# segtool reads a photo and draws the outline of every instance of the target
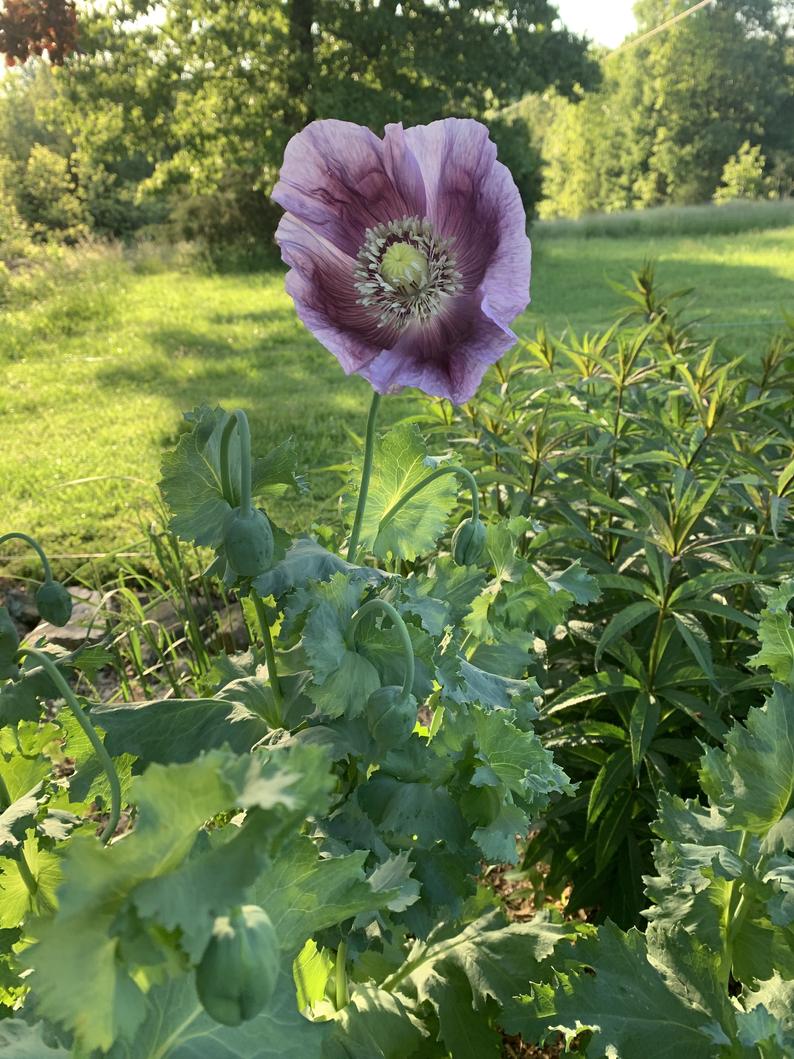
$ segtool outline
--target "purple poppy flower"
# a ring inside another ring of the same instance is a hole
[[[451,118],[404,130],[401,125],[387,125],[383,140],[362,126],[338,120],[315,121],[291,139],[273,196],[286,212],[275,235],[290,271],[285,282],[301,320],[336,357],[347,373],[360,372],[383,394],[409,385],[460,404],[472,397],[485,372],[517,339],[508,324],[528,305],[531,255],[524,209],[509,170],[496,159],[496,149],[485,126],[473,120]]]

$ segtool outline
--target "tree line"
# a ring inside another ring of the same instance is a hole
[[[452,114],[488,120],[503,159],[513,171],[530,214],[550,216],[707,200],[716,196],[789,194],[794,176],[794,0],[721,0],[659,34],[610,56],[565,28],[549,0],[121,0],[74,9],[72,0],[7,0],[0,16],[0,45],[12,66],[0,82],[0,243],[23,226],[34,238],[73,241],[89,230],[121,237],[146,225],[169,226],[183,236],[261,242],[276,220],[268,199],[289,137],[313,117],[342,117],[380,130],[386,122],[421,123]],[[639,35],[689,6],[688,0],[637,0]]]
[[[756,198],[791,195],[794,184],[794,5],[793,0],[719,0],[643,41],[642,36],[692,5],[690,0],[639,0],[634,6],[638,24],[637,45],[630,40],[614,54],[601,57],[602,80],[594,91],[582,90],[572,102],[553,91],[529,96],[518,105],[544,163],[542,215],[575,216],[591,211],[611,211],[668,204],[682,205],[740,197]]]

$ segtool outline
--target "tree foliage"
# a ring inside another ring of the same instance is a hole
[[[758,200],[769,197],[771,191],[770,180],[765,174],[767,160],[761,152],[760,145],[751,145],[749,141],[745,141],[736,154],[731,156],[724,166],[720,185],[714,193],[714,201],[724,202],[740,199]]]
[[[533,127],[544,142],[543,154],[546,164],[543,215],[577,215],[598,209],[610,211],[668,203],[681,204],[709,201],[719,183],[726,163],[747,139],[761,146],[780,191],[787,191],[794,171],[794,144],[790,135],[794,119],[794,62],[790,35],[794,10],[791,0],[725,0],[701,10],[651,38],[603,60],[604,82],[599,91],[585,95],[576,106],[559,99],[544,116],[535,107]],[[684,0],[643,0],[635,6],[641,32],[654,27],[688,7]]]
[[[18,183],[33,144],[44,144],[68,159],[70,177],[93,230],[121,235],[144,224],[169,221],[181,235],[215,241],[267,239],[277,219],[267,200],[289,137],[313,117],[341,117],[380,130],[387,122],[421,123],[452,114],[486,119],[530,211],[547,217],[712,200],[751,194],[789,194],[794,184],[794,61],[791,43],[794,0],[723,0],[616,54],[601,54],[561,27],[550,0],[405,0],[172,0],[161,6],[147,0],[121,0],[80,11],[79,51],[70,53],[61,71],[34,59],[5,78],[0,91],[0,153],[14,161]],[[642,0],[635,7],[641,32],[686,9],[685,0]],[[745,141],[759,150],[752,160],[740,154]],[[12,58],[17,47],[8,36],[5,52]],[[43,233],[48,220],[35,218]]]
[[[116,215],[148,203],[138,221],[152,218],[152,204],[164,203],[184,232],[223,239],[244,235],[260,238],[275,222],[266,195],[274,183],[287,139],[313,117],[340,117],[381,130],[386,122],[422,123],[451,114],[481,117],[549,85],[568,96],[577,84],[594,84],[598,68],[581,40],[558,25],[556,8],[546,0],[439,3],[421,0],[375,4],[365,0],[173,0],[161,7],[139,0],[123,0],[119,4],[85,11],[81,17],[80,53],[71,57],[57,83],[59,111],[46,117],[47,128],[61,127],[69,143],[63,153],[77,155],[76,173],[85,174],[86,198],[98,228],[123,228]],[[492,122],[505,160],[513,164],[529,206],[539,194],[537,166],[525,124],[505,118]]]

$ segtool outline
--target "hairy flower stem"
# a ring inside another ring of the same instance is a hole
[[[385,528],[396,516],[403,507],[408,503],[423,489],[431,483],[446,474],[454,474],[464,479],[470,491],[471,499],[472,521],[477,522],[479,518],[480,510],[478,486],[476,480],[469,470],[455,465],[448,465],[437,469],[426,478],[413,487],[396,502],[384,515],[379,524],[378,532]]]
[[[740,880],[731,880],[728,884],[729,890],[728,901],[723,922],[724,947],[722,964],[723,978],[727,984],[729,979],[733,963],[733,952],[734,942],[746,914],[746,907],[745,894],[741,886]],[[752,840],[752,834],[748,831],[743,831],[737,852],[738,858],[745,859]]]
[[[7,541],[14,539],[19,539],[26,543],[35,550],[39,557],[43,567],[44,572],[45,582],[49,582],[53,580],[50,564],[44,551],[40,544],[33,537],[21,532],[13,531],[0,536],[0,546]]]
[[[356,632],[361,620],[374,611],[380,611],[390,618],[400,637],[403,646],[405,666],[403,685],[403,691],[406,696],[411,693],[414,681],[415,665],[413,646],[407,627],[401,616],[391,604],[379,598],[375,598],[368,601],[353,615],[346,634],[350,644],[354,646]]]
[[[349,1000],[346,967],[346,941],[341,941],[338,947],[336,955],[335,972],[335,1005],[337,1010],[340,1010],[347,1005]]]
[[[245,518],[251,515],[251,491],[252,487],[250,430],[246,414],[240,408],[230,414],[224,426],[221,436],[219,460],[221,473],[221,486],[224,497],[233,508],[236,497],[231,472],[230,449],[231,438],[236,426],[239,435],[240,443],[240,511]]]
[[[121,813],[121,789],[119,777],[112,760],[102,741],[97,734],[92,724],[85,714],[68,683],[51,659],[45,653],[29,647],[21,647],[18,657],[29,656],[37,661],[45,671],[75,717],[90,742],[107,777],[111,793],[111,806],[109,818],[101,835],[101,840],[105,845],[115,832]]]
[[[278,675],[276,660],[269,623],[264,603],[256,591],[252,589],[250,596],[254,604],[260,629],[261,636],[264,646],[267,664],[269,681],[277,714],[277,728],[283,723],[283,694]]]
[[[14,861],[24,884],[30,895],[33,904],[48,910],[50,906],[45,900],[39,890],[38,882],[33,875],[23,850],[20,848],[19,861]],[[0,810],[4,812],[12,803],[10,793],[2,776],[0,776]]]
[[[366,505],[371,475],[374,451],[375,427],[381,396],[378,392],[373,392],[367,423],[361,481],[357,506],[347,552],[347,562],[353,562],[357,553],[362,523]]]

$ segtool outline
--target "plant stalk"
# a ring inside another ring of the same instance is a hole
[[[100,837],[103,844],[107,844],[115,831],[121,815],[121,789],[119,777],[112,760],[102,741],[97,734],[92,724],[85,714],[70,686],[56,666],[46,654],[33,648],[21,647],[19,656],[27,655],[35,659],[46,672],[72,712],[91,744],[106,774],[111,792],[111,806],[109,819]]]
[[[283,720],[283,693],[278,675],[275,653],[267,615],[264,603],[253,588],[249,596],[253,601],[256,612],[266,656],[269,682],[277,712],[277,719],[280,725]]]
[[[40,544],[32,537],[22,532],[14,531],[0,536],[0,546],[7,541],[14,539],[19,539],[26,543],[35,550],[42,564],[44,572],[45,582],[51,582],[53,579],[50,564],[44,551]]]
[[[396,502],[384,515],[379,524],[379,532],[393,520],[402,508],[430,483],[447,474],[454,474],[463,479],[469,488],[471,496],[472,521],[478,521],[480,514],[479,494],[477,482],[472,473],[465,468],[455,465],[448,465],[439,468],[413,487]]]
[[[363,519],[368,495],[374,452],[375,427],[381,396],[378,392],[373,392],[367,423],[361,481],[357,506],[347,552],[347,562],[353,562],[357,553]]]
[[[659,656],[661,636],[664,624],[668,614],[669,601],[673,591],[671,575],[668,579],[661,607],[659,612],[649,653],[648,688],[649,693],[653,693],[657,671],[660,660]]]
[[[42,898],[37,881],[32,872],[25,856],[24,850],[20,849],[19,860],[15,862],[20,875],[33,903],[39,903]],[[0,810],[4,811],[10,807],[12,800],[6,784],[2,776],[0,774]]]
[[[734,940],[746,913],[745,895],[739,884],[738,880],[732,880],[729,885],[730,889],[724,922],[724,930],[725,946],[723,956],[723,976],[727,984],[732,969]],[[740,858],[745,859],[752,840],[752,833],[745,830],[742,835],[737,853]]]
[[[405,695],[411,694],[414,682],[415,668],[415,661],[413,647],[407,627],[404,621],[393,605],[379,598],[375,598],[366,602],[352,617],[347,633],[350,642],[354,644],[356,632],[361,620],[373,611],[380,611],[390,618],[400,637],[403,648],[405,665],[403,684],[403,691]]]
[[[622,375],[618,385],[615,413],[613,425],[613,437],[608,494],[611,500],[615,497],[617,482],[617,469],[618,447],[622,425],[622,415],[624,391],[624,379]],[[611,534],[614,523],[614,513],[610,510],[608,517],[606,543],[607,557],[610,561],[614,560],[618,545],[618,540]]]
[[[349,999],[346,969],[346,941],[341,941],[337,950],[335,966],[335,1002],[337,1010],[340,1010],[347,1005]]]

